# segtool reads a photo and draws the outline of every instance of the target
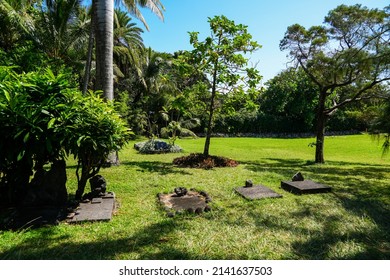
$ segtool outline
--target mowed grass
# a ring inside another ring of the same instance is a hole
[[[308,146],[315,139],[212,138],[210,154],[233,158],[241,163],[238,167],[207,170],[178,168],[172,165],[172,160],[176,157],[203,150],[204,139],[185,139],[176,141],[185,151],[181,154],[140,155],[132,148],[133,142],[120,153],[121,166],[104,169],[100,172],[108,180],[108,190],[115,192],[120,207],[111,222],[99,222],[70,225],[65,223],[55,226],[14,232],[10,231],[0,232],[0,259],[205,259],[390,259],[390,156],[382,157],[380,143],[375,142],[367,135],[327,137],[325,144],[325,156],[326,164],[320,165],[313,164],[314,148]],[[169,218],[158,202],[157,193],[170,191],[179,186],[207,191],[212,198],[212,211],[201,215],[184,214]],[[332,193],[298,196],[280,189],[280,180],[289,180],[299,170],[305,178],[333,186]],[[236,194],[232,188],[244,185],[246,179],[250,179],[256,184],[263,184],[283,195],[283,198],[248,201]],[[74,193],[76,185],[75,164],[70,159],[68,170],[68,191]]]

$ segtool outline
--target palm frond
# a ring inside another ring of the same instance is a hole
[[[163,10],[165,12],[165,8],[162,4],[160,0],[116,0],[116,3],[125,7],[127,11],[141,21],[146,29],[149,31],[149,27],[139,8],[140,7],[148,8],[150,10],[156,15],[159,19],[164,20]]]

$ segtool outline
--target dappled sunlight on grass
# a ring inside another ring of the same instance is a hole
[[[115,192],[120,207],[110,222],[88,223],[72,225],[64,224],[53,227],[27,230],[20,232],[0,232],[0,259],[7,259],[390,259],[390,222],[388,218],[390,213],[390,158],[381,158],[380,148],[365,135],[326,139],[325,165],[313,164],[314,150],[307,145],[312,139],[253,139],[246,138],[212,139],[210,154],[228,157],[239,161],[239,166],[232,168],[218,168],[210,170],[178,168],[171,163],[175,157],[201,151],[203,143],[202,139],[177,140],[184,149],[183,154],[140,155],[130,146],[120,153],[121,165],[117,167],[105,168],[100,172],[108,181],[107,190]],[[157,200],[157,193],[170,192],[178,186],[206,191],[212,198],[211,207],[213,211],[201,215],[181,214],[169,219]],[[280,180],[289,180],[299,170],[305,178],[332,186],[332,193],[298,196],[280,189]],[[262,184],[283,195],[283,198],[275,198],[253,201],[246,200],[234,192],[234,188],[243,186],[246,179],[250,179],[256,184]],[[70,159],[68,171],[68,188],[71,193],[75,188],[74,164]]]

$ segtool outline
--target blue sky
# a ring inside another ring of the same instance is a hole
[[[200,32],[199,38],[202,39],[210,35],[210,31],[207,19],[216,15],[224,15],[237,23],[246,24],[253,37],[262,47],[257,53],[252,55],[251,60],[253,64],[258,63],[257,67],[263,77],[263,82],[273,77],[286,68],[287,59],[286,52],[279,51],[279,43],[288,27],[296,22],[306,27],[322,24],[327,12],[341,4],[351,5],[361,4],[370,8],[383,8],[389,4],[389,0],[272,0],[161,0],[166,9],[164,23],[148,10],[141,10],[150,28],[149,32],[145,30],[143,37],[145,45],[157,51],[173,53],[178,50],[190,50],[188,31],[195,31]],[[143,27],[140,22],[139,27]]]

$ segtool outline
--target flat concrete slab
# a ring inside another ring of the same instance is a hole
[[[112,219],[113,212],[115,209],[115,197],[114,193],[109,193],[104,196],[96,198],[94,198],[90,201],[86,202],[81,202],[78,207],[72,215],[68,215],[68,223],[74,223],[88,221],[108,221]]]
[[[302,194],[309,194],[322,193],[329,192],[331,191],[331,187],[326,185],[309,180],[306,180],[302,181],[282,181],[281,184],[281,188],[292,193],[301,195]]]
[[[235,189],[235,191],[247,199],[252,200],[267,198],[280,198],[283,196],[268,188],[262,185],[255,185],[251,187],[240,187]]]

